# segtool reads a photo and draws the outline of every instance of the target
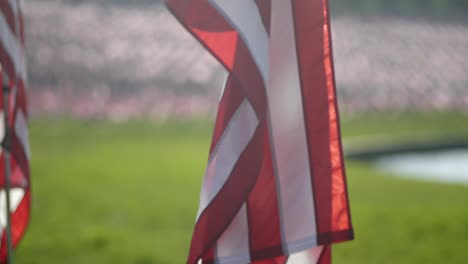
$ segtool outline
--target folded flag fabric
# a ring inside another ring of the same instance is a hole
[[[330,244],[353,239],[353,235],[345,176],[333,66],[329,14],[327,0],[165,0],[169,9],[186,29],[219,61],[229,73],[219,104],[208,164],[202,187],[198,214],[187,263],[330,263]]]

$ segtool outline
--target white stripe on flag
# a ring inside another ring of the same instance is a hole
[[[31,154],[29,140],[29,133],[27,121],[25,116],[22,110],[18,110],[15,122],[15,132],[20,142],[27,158],[30,162]]]
[[[323,246],[320,246],[307,250],[290,255],[286,264],[300,264],[305,263],[312,264],[317,263],[324,248]]]
[[[224,77],[223,86],[222,86],[220,95],[218,101],[219,102],[221,101],[224,95],[224,94],[226,87],[227,84],[230,76],[228,75],[231,74],[226,71],[224,71]]]
[[[306,134],[300,81],[293,21],[291,1],[272,0],[272,13],[270,43],[270,77],[267,92],[269,108],[270,126],[272,141],[273,154],[276,167],[276,175],[279,197],[280,220],[282,230],[283,248],[288,255],[316,245],[316,233],[315,214]]]
[[[253,0],[209,0],[210,3],[224,16],[226,20],[230,22],[231,26],[235,28],[248,48],[261,74],[265,84],[267,83],[268,77],[268,35],[265,29],[257,6]]]
[[[10,212],[14,212],[17,209],[25,194],[24,190],[20,188],[14,188],[10,190]],[[3,232],[6,226],[7,222],[6,207],[7,207],[6,200],[6,192],[2,189],[0,192],[0,233],[3,234]],[[1,245],[1,240],[0,242],[0,247]]]
[[[19,6],[18,5],[17,0],[8,0],[10,6],[12,10],[15,17],[19,16],[18,15]]]
[[[0,36],[1,42],[4,48],[6,53],[11,59],[14,65],[14,69],[16,73],[22,80],[26,80],[26,72],[24,71],[25,67],[25,59],[24,54],[22,50],[22,46],[18,41],[15,35],[11,30],[5,18],[3,13],[0,12]]]
[[[249,263],[251,262],[250,256],[249,245],[249,231],[246,205],[245,202],[238,213],[229,226],[224,232],[217,242],[216,249],[216,255],[215,264],[226,264]]]
[[[254,110],[248,100],[245,98],[230,120],[211,156],[204,179],[202,187],[199,210],[197,216],[197,220],[201,214],[220,190],[228,178],[243,151],[247,146],[254,134],[259,122]]]
[[[20,188],[14,188],[10,189],[10,212],[14,212],[17,209],[25,194],[24,190]],[[6,225],[6,193],[4,189],[3,188],[0,192],[0,227],[2,232],[5,227]]]

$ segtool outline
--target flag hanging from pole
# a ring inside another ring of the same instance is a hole
[[[352,239],[353,235],[345,176],[333,66],[328,1],[324,0],[166,0],[168,8],[188,31],[222,64],[229,74],[219,104],[208,165],[202,186],[199,209],[187,263],[193,263],[330,263],[331,244]]]
[[[6,0],[0,2],[0,56],[1,74],[0,79],[2,86],[8,91],[3,93],[0,102],[2,111],[0,115],[0,138],[2,142],[0,157],[0,263],[6,262],[7,250],[7,232],[6,195],[5,154],[7,150],[10,154],[9,164],[10,170],[10,183],[11,189],[9,190],[10,202],[12,245],[16,246],[24,234],[29,220],[30,206],[30,191],[29,168],[30,153],[28,137],[28,116],[25,87],[26,73],[22,8],[20,0]],[[4,96],[8,96],[8,111],[4,113]]]

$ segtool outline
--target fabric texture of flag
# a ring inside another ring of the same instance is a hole
[[[208,164],[202,187],[198,214],[187,263],[330,263],[331,255],[330,244],[353,239],[353,235],[345,176],[333,67],[328,0],[166,0],[167,7],[188,31],[220,62],[229,73],[219,104]]]
[[[7,139],[2,146],[0,158],[0,230],[1,237],[0,244],[0,262],[4,262],[7,254],[6,237],[6,221],[5,164],[5,147],[10,148],[10,166],[11,170],[10,181],[11,185],[10,194],[11,227],[13,247],[17,245],[23,236],[29,221],[30,207],[30,190],[29,169],[30,151],[28,137],[28,116],[25,87],[26,77],[26,71],[23,22],[21,0],[1,0],[0,5],[0,53],[1,75],[0,79],[3,87],[8,87],[8,113],[3,112],[4,92],[0,101],[1,105],[0,136],[2,141],[8,135]],[[8,124],[5,124],[5,117],[8,117]]]

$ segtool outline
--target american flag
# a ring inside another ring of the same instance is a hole
[[[3,142],[1,151],[0,162],[0,230],[1,237],[0,244],[0,261],[5,261],[7,252],[6,239],[6,197],[5,186],[6,182],[5,171],[5,157],[7,150],[10,154],[11,184],[10,194],[11,228],[13,246],[16,246],[21,239],[26,229],[29,220],[30,206],[30,190],[29,169],[30,151],[28,137],[28,118],[25,88],[26,76],[26,71],[22,6],[22,1],[16,0],[0,0],[0,54],[1,74],[0,78],[3,87],[8,87],[8,93],[2,93],[1,104],[0,137]],[[8,94],[8,113],[4,112],[3,98]],[[4,121],[8,119],[8,124]]]
[[[184,27],[222,64],[229,74],[220,100],[207,170],[203,181],[199,209],[187,263],[331,263],[331,243],[351,240],[353,236],[345,176],[333,67],[328,0],[166,0],[167,6]]]

